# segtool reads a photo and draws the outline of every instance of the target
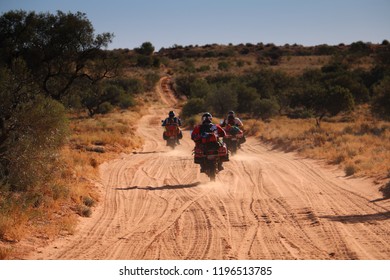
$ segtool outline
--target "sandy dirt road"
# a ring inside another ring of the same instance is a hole
[[[319,163],[297,157],[293,154],[272,150],[255,139],[249,138],[242,148],[225,166],[225,170],[218,174],[216,182],[211,183],[193,162],[192,153],[193,144],[186,130],[181,145],[174,150],[167,147],[162,139],[161,120],[175,104],[174,98],[160,88],[156,91],[163,96],[164,105],[153,107],[140,121],[139,132],[146,140],[142,149],[132,154],[123,154],[117,159],[101,165],[101,187],[102,200],[91,218],[84,219],[75,235],[62,238],[44,248],[38,248],[29,259],[193,259],[390,259],[390,201],[381,199],[381,195],[370,181],[346,178],[333,167],[321,167]]]

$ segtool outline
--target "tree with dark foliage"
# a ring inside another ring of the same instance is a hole
[[[31,72],[36,82],[46,95],[58,100],[69,94],[72,86],[78,79],[87,78],[90,83],[94,83],[108,77],[115,75],[119,64],[115,59],[102,49],[112,41],[113,34],[107,33],[100,34],[95,36],[93,26],[84,13],[64,13],[58,10],[57,14],[29,12],[21,11],[8,11],[0,17],[0,63],[9,68],[15,58],[22,58]]]

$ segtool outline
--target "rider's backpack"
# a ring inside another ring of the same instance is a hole
[[[229,129],[229,133],[232,135],[236,135],[240,133],[241,131],[237,126],[233,126]]]

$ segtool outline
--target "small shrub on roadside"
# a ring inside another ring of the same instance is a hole
[[[78,205],[76,209],[76,213],[83,217],[90,217],[92,215],[92,211],[91,211],[90,207],[83,205]]]
[[[390,198],[390,181],[385,185],[383,186],[379,189],[382,193],[385,198]]]
[[[93,168],[97,168],[99,164],[97,160],[95,158],[91,158],[90,160],[90,164]]]
[[[344,170],[346,175],[346,176],[350,176],[354,175],[357,171],[357,170],[356,166],[352,164],[348,164],[348,166],[347,164]]]
[[[204,100],[200,98],[192,98],[185,104],[182,110],[182,114],[181,112],[183,118],[189,117],[200,113],[206,111],[206,104]]]
[[[338,154],[332,161],[331,159],[331,163],[335,164],[339,164],[345,161],[346,160],[346,156],[343,154]]]
[[[95,200],[93,198],[89,197],[83,197],[83,201],[84,205],[88,207],[93,207],[91,206],[95,205]]]

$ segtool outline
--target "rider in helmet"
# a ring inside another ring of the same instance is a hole
[[[243,124],[241,120],[237,117],[234,111],[229,111],[227,116],[224,120],[221,125],[223,127],[227,127],[228,125],[232,127],[233,126],[235,126],[243,130]],[[246,140],[245,135],[244,134],[239,143],[239,145],[247,141]]]
[[[211,144],[215,143],[216,146],[223,145],[222,138],[226,136],[225,130],[218,124],[212,124],[212,115],[207,112],[202,115],[202,123],[195,127],[191,134],[191,139],[195,142],[196,148],[207,143],[211,143]],[[218,168],[220,171],[223,170],[222,161],[219,161]],[[201,172],[203,172],[202,170],[201,168]]]
[[[227,117],[226,117],[221,125],[223,127],[227,126],[228,124],[233,126],[233,125],[241,128],[243,125],[242,121],[237,117],[236,116],[234,111],[229,111]]]
[[[176,116],[174,111],[169,111],[168,115],[168,119],[167,117],[162,123],[162,126],[173,125],[177,125],[179,128],[182,125],[181,122],[180,118]],[[177,144],[180,144],[179,139],[183,138],[182,137],[182,132],[180,129],[179,134],[177,140]]]
[[[236,117],[236,113],[233,112],[235,111],[229,111],[228,115],[227,115],[226,119],[224,119],[221,125],[221,126],[225,128],[227,133],[229,133],[228,127],[232,127],[235,126],[242,130],[243,131],[244,126],[242,122],[239,118]],[[243,135],[238,144],[239,148],[241,145],[242,144],[246,142],[246,140],[245,135]]]
[[[177,126],[181,126],[181,122],[180,118],[176,117],[175,113],[174,111],[170,111],[168,114],[168,118],[167,118],[163,121],[162,126],[167,126],[165,125],[170,124],[174,123],[179,125]]]

